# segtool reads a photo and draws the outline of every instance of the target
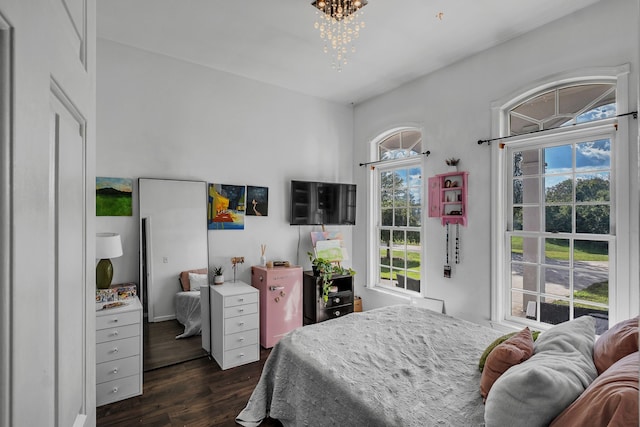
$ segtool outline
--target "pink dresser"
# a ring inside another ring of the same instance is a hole
[[[259,290],[260,310],[260,344],[265,348],[272,348],[284,334],[303,325],[302,296],[302,268],[298,266],[269,268],[261,266],[252,266],[251,285]]]

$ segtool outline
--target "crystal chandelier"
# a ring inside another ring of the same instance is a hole
[[[340,72],[343,65],[347,64],[347,54],[355,52],[355,47],[352,43],[355,39],[359,37],[359,31],[365,27],[365,23],[359,19],[362,14],[360,9],[369,3],[365,0],[317,0],[311,3],[316,8],[317,19],[314,27],[319,30],[320,36],[324,41],[324,53],[331,53],[332,59],[332,67]]]

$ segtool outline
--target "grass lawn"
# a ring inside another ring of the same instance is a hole
[[[547,257],[559,260],[569,260],[569,246],[557,244],[545,240],[545,252]],[[576,247],[574,250],[574,261],[608,261],[609,257],[606,253],[589,252]],[[512,243],[512,252],[522,254],[523,250],[523,237],[514,236],[511,241]]]
[[[416,252],[407,252],[407,270],[407,277],[408,277],[420,280],[420,253]],[[397,268],[404,268],[404,259],[403,261],[404,251],[392,251],[392,265]],[[381,267],[381,279],[396,279],[396,274],[394,270],[393,277],[390,277],[390,268]],[[385,250],[380,250],[380,261],[382,265],[390,265],[389,260],[386,256],[388,252]]]

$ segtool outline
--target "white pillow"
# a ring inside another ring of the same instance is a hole
[[[200,286],[206,287],[208,284],[208,275],[206,274],[202,274],[192,273],[190,272],[189,274],[190,291],[200,291]]]

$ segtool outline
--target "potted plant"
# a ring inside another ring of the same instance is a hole
[[[315,258],[311,252],[307,252],[310,259],[315,276],[320,276],[322,283],[322,298],[325,304],[328,302],[328,298],[333,284],[332,276],[336,275],[355,275],[355,271],[350,268],[345,268],[336,263],[327,260],[322,258]]]
[[[220,285],[224,283],[223,268],[222,266],[214,266],[213,268],[214,280],[214,284],[216,285]]]
[[[460,159],[454,158],[449,158],[445,160],[446,163],[450,172],[457,172],[457,166],[459,162]]]

